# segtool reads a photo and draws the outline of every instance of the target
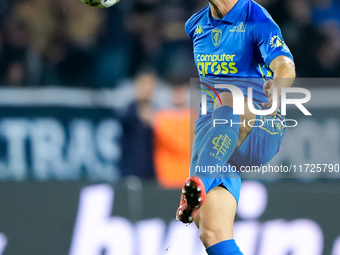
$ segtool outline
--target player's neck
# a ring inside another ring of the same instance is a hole
[[[227,15],[231,9],[235,6],[238,1],[239,0],[208,0],[211,8],[212,16],[216,19],[220,19]]]

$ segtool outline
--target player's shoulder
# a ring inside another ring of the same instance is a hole
[[[202,19],[208,18],[207,17],[207,15],[206,15],[209,10],[209,6],[207,6],[205,7],[191,16],[187,21],[185,24],[185,30],[189,37],[192,37],[191,32],[192,32],[192,28],[199,24],[199,23],[203,21]]]
[[[268,12],[264,7],[252,0],[250,0],[250,7],[248,17],[248,22],[254,25],[254,27],[256,27],[258,28],[262,26],[277,26],[277,25],[270,14]]]

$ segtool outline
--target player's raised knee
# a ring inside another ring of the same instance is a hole
[[[205,229],[200,229],[200,239],[204,246],[207,248],[217,243],[218,242],[216,234],[216,232]]]
[[[233,97],[231,93],[229,92],[223,92],[219,94],[220,100],[221,98],[222,106],[218,98],[216,98],[216,99],[217,105],[216,103],[215,109],[220,107],[223,106],[228,106],[233,107]]]

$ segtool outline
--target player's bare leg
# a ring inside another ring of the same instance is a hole
[[[177,212],[178,219],[185,223],[191,223],[193,219],[200,231],[200,237],[205,247],[209,247],[222,241],[226,240],[233,239],[233,224],[236,212],[237,204],[235,197],[225,188],[219,186],[214,188],[205,194],[204,186],[202,182],[199,181],[197,177],[194,176],[189,178],[183,186],[181,204]],[[232,94],[228,92],[224,92],[220,94],[222,105],[219,102],[214,108],[216,109],[222,106],[228,106],[232,108],[233,104]],[[250,132],[252,128],[247,125],[242,125],[241,124],[236,148],[240,146]],[[247,105],[247,99],[245,99],[245,114],[241,116],[241,123],[245,122],[246,123],[251,119],[255,119],[256,115],[250,112]],[[189,200],[191,205],[186,202]],[[196,203],[192,203],[193,199]]]
[[[200,231],[200,237],[205,247],[209,247],[222,241],[226,240],[233,239],[233,226],[237,205],[235,198],[228,190],[223,187],[217,187],[208,192],[204,203],[198,212],[195,218],[195,222]],[[239,138],[237,144],[237,148],[240,146],[252,129],[252,128],[247,125],[241,125],[240,127]],[[231,107],[233,106],[232,94],[224,91],[220,96],[223,106],[227,105]],[[256,115],[250,112],[247,105],[247,99],[245,99],[245,114],[241,116],[241,121],[246,123],[250,120],[256,118]],[[215,108],[216,109],[222,106],[218,103]]]
[[[200,233],[200,238],[205,247],[207,248],[217,243],[227,240],[233,239],[233,225],[236,212],[237,204],[234,196],[230,193],[223,187],[218,186],[207,193],[205,202],[202,206],[198,211],[197,215],[194,220],[199,229]]]

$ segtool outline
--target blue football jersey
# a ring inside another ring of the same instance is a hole
[[[187,33],[193,42],[193,49],[194,57],[198,72],[201,81],[210,84],[214,84],[227,81],[231,84],[238,86],[247,97],[247,87],[251,86],[253,89],[253,100],[260,102],[265,102],[267,98],[263,91],[263,85],[266,80],[273,78],[273,73],[269,66],[272,60],[281,55],[294,59],[283,39],[280,29],[266,10],[261,6],[251,0],[239,0],[229,13],[223,19],[217,20],[212,17],[209,5],[195,14],[186,22],[185,29]]]

